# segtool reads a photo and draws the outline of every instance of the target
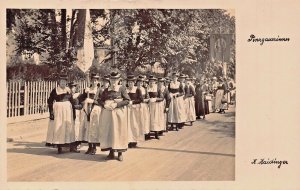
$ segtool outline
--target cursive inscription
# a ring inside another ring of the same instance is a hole
[[[263,159],[252,159],[254,160],[250,163],[252,164],[267,165],[268,165],[272,164],[277,165],[278,168],[280,168],[282,164],[288,164],[288,161],[284,160],[278,160],[275,158],[276,159],[271,159],[271,161],[268,157],[268,159],[261,158]]]
[[[277,41],[282,42],[286,42],[290,41],[290,38],[282,38],[278,36],[276,39],[276,37],[270,38],[257,38],[255,35],[251,34],[249,39],[246,41],[251,42],[257,42],[261,44],[259,45],[263,45],[265,41],[266,42],[272,42]]]

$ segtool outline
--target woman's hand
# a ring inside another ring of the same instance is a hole
[[[133,104],[133,102],[131,101],[129,101],[128,107],[131,108]]]
[[[52,113],[50,113],[50,118],[49,116],[50,120],[54,120],[54,114]]]

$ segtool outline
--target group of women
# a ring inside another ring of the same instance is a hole
[[[92,155],[96,153],[96,149],[99,145],[102,151],[110,151],[106,159],[115,159],[115,152],[118,152],[117,160],[123,161],[123,153],[129,148],[135,148],[138,142],[150,139],[152,134],[157,140],[162,133],[183,128],[185,123],[190,122],[191,126],[199,114],[199,98],[196,97],[200,92],[203,97],[203,84],[199,92],[199,84],[195,84],[195,79],[182,74],[172,73],[171,79],[167,78],[157,78],[152,75],[148,77],[142,75],[136,76],[132,75],[128,75],[126,79],[121,79],[121,74],[115,71],[110,74],[101,78],[93,73],[91,77],[91,85],[85,89],[83,93],[78,92],[77,84],[72,82],[67,85],[67,75],[61,75],[57,87],[53,89],[48,100],[50,116],[50,120],[47,133],[46,146],[57,147],[58,154],[62,153],[62,148],[67,146],[71,152],[80,152],[78,149],[81,143],[88,143],[89,147],[86,153]],[[201,100],[201,110],[205,109],[205,103]]]

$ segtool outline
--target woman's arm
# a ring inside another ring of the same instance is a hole
[[[50,119],[53,120],[54,120],[53,105],[55,99],[56,93],[56,88],[54,88],[51,92],[49,97],[47,101],[49,111],[50,115]]]
[[[117,108],[119,108],[125,106],[129,104],[130,98],[125,88],[124,87],[120,87],[121,97],[122,95],[123,101],[117,103]]]

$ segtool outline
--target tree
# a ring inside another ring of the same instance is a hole
[[[91,9],[92,33],[95,47],[110,46],[108,55],[104,60],[104,66],[100,66],[94,65],[93,68],[100,72],[104,69],[115,67],[127,74],[136,71],[158,62],[165,72],[165,76],[172,70],[176,70],[186,74],[199,76],[208,73],[215,75],[217,74],[218,63],[214,63],[209,60],[210,34],[217,33],[235,33],[235,18],[227,14],[226,10],[216,9],[194,9],[190,10],[182,9],[178,10],[168,9],[117,9],[109,10]],[[36,9],[7,9],[7,32],[16,39],[16,51],[19,55],[25,51],[42,53],[43,51],[49,55],[43,63],[59,71],[67,72],[72,74],[75,69],[76,57],[76,47],[80,33],[76,33],[79,22],[82,17],[81,10],[74,9],[70,18],[66,16],[66,10]],[[235,47],[233,43],[231,51],[232,59],[228,65],[228,72],[229,76],[234,77],[235,69]],[[70,31],[66,30],[69,23]]]

